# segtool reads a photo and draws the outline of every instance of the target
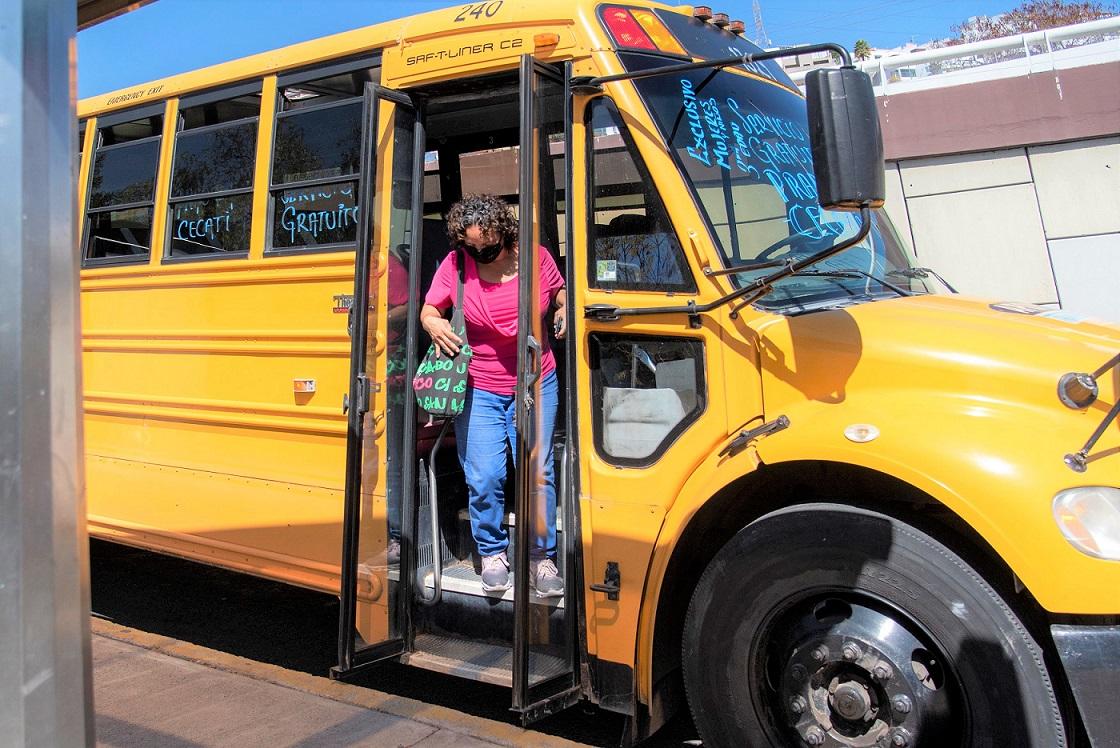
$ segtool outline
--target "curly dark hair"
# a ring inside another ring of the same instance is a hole
[[[472,226],[477,226],[485,233],[495,231],[505,247],[512,247],[518,240],[518,224],[508,204],[499,197],[491,194],[471,194],[465,196],[450,208],[447,218],[447,227],[449,239],[453,244],[465,238],[466,230]]]

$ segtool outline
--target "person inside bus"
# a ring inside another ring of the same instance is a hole
[[[499,197],[484,194],[467,196],[450,208],[447,220],[448,237],[458,252],[450,252],[436,271],[420,314],[421,325],[442,352],[455,356],[462,342],[444,316],[456,300],[458,255],[465,259],[463,307],[467,338],[473,352],[468,369],[468,390],[463,412],[454,421],[458,452],[467,483],[471,529],[482,560],[482,586],[488,592],[508,590],[512,583],[507,555],[508,530],[503,527],[504,485],[507,475],[507,447],[515,453],[515,396],[518,362],[517,348],[519,265],[518,224],[509,206]],[[563,583],[556,566],[556,495],[553,465],[553,435],[559,399],[555,359],[545,339],[541,363],[540,403],[546,535],[536,537],[530,551],[530,585],[541,598],[563,595]],[[556,339],[566,336],[566,291],[563,279],[549,251],[542,247],[538,253],[540,280],[539,311],[543,318],[553,309]]]

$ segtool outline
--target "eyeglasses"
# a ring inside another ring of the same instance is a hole
[[[504,241],[499,241],[492,244],[481,247],[475,247],[460,239],[456,244],[456,248],[461,251],[469,253],[476,253],[483,256],[490,254],[496,255],[501,252],[505,245]]]

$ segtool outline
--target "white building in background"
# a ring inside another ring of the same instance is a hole
[[[803,74],[817,68],[834,65],[835,61],[829,52],[817,52],[813,53],[781,58],[780,63],[789,75]],[[871,56],[866,62],[884,59],[900,57],[925,51],[938,46],[939,42],[932,42],[922,45],[911,43],[892,48],[871,48]],[[892,71],[895,80],[900,80],[921,77],[931,74],[928,65],[918,63],[913,66],[897,67]]]

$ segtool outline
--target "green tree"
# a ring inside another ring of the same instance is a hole
[[[1109,17],[1117,13],[1116,7],[1092,1],[1078,2],[1067,2],[1063,0],[1030,0],[1007,12],[994,16],[977,16],[950,28],[957,36],[957,43],[966,43],[1017,35]]]
[[[861,61],[869,59],[872,54],[871,47],[867,41],[863,39],[860,39],[855,42],[853,50],[853,54],[856,59]]]

